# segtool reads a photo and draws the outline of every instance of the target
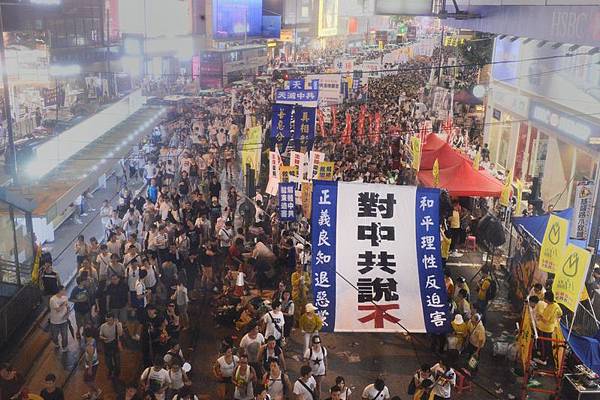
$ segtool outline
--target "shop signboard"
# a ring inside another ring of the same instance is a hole
[[[573,220],[571,226],[571,238],[587,241],[590,224],[591,220],[593,203],[594,182],[590,181],[579,181],[576,185],[575,192],[574,211]]]
[[[318,80],[319,105],[325,106],[338,105],[341,101],[341,83],[342,77],[338,74],[318,74],[316,75],[308,75],[305,80],[309,81]]]
[[[319,0],[318,29],[318,36],[323,37],[334,36],[338,34],[338,6],[339,8],[338,0]]]
[[[591,122],[569,113],[564,112],[536,101],[531,101],[529,115],[529,119],[542,127],[554,132],[568,137],[573,140],[588,145],[590,137],[600,134],[600,125]]]

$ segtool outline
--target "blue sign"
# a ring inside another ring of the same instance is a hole
[[[311,149],[314,142],[316,123],[316,107],[296,107],[295,111],[294,126],[294,142],[296,151],[300,151],[303,146],[307,146],[307,150]]]
[[[537,126],[566,136],[588,146],[590,137],[597,136],[600,134],[600,125],[596,124],[577,116],[545,105],[536,101],[531,101],[529,109],[529,119],[534,122]]]
[[[279,186],[278,196],[279,198],[279,218],[280,222],[291,222],[296,220],[295,210],[296,206],[295,195],[296,188],[296,184],[292,182],[287,183],[280,183]]]
[[[440,193],[439,189],[423,188],[417,188],[415,220],[417,244],[417,254],[419,278],[426,331],[430,333],[446,333],[450,323],[448,309],[447,291],[441,273],[441,264],[442,266],[439,212],[439,204]]]
[[[335,328],[336,314],[336,248],[337,218],[337,182],[316,181],[312,199],[311,221],[313,250],[312,265],[312,272],[313,276],[311,280],[312,289],[315,299],[319,299],[318,306],[318,313],[323,321],[322,332],[333,332]],[[323,240],[326,236],[327,240]]]
[[[319,80],[317,79],[313,79],[311,82],[311,89],[314,90],[318,91],[319,89]]]
[[[301,102],[309,102],[318,100],[318,91],[314,90],[276,90],[276,102],[281,101],[291,101],[300,103]]]
[[[288,142],[291,137],[291,126],[293,107],[292,105],[282,104],[273,104],[272,107],[271,144],[272,151],[278,143],[282,145],[282,152],[284,152]]]
[[[271,15],[262,15],[262,38],[275,38],[279,39],[281,34],[281,16],[279,15],[275,16]]]
[[[262,36],[263,27],[262,0],[212,0],[213,32],[214,39],[224,39],[243,38],[245,35],[249,37],[258,37]]]
[[[305,88],[305,83],[304,79],[292,79],[288,81],[288,89],[297,91],[306,89]]]

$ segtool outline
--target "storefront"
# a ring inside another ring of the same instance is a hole
[[[554,104],[511,91],[501,83],[495,82],[490,85],[490,96],[486,111],[485,141],[489,146],[491,163],[500,171],[512,170],[514,179],[520,179],[528,185],[532,184],[534,176],[539,178],[541,197],[546,208],[550,203],[559,209],[573,206],[577,182],[587,180],[596,181],[597,175],[599,150],[588,143],[590,137],[600,136],[600,121],[595,121],[558,107]]]

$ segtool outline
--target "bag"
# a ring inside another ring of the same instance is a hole
[[[477,369],[478,365],[478,358],[474,353],[469,359],[467,364],[469,368],[471,371],[475,371]]]
[[[313,400],[316,400],[316,397],[314,392],[300,379],[296,380],[309,392]]]
[[[281,337],[283,337],[283,333],[282,329],[279,325],[274,319],[271,313],[269,312],[268,314],[276,330],[280,333]]]
[[[486,293],[486,299],[487,301],[491,300],[495,298],[497,294],[497,290],[498,290],[496,281],[494,279],[490,279],[490,285]]]
[[[414,378],[414,377],[415,376],[411,377],[410,384],[409,382],[407,393],[409,395],[414,395],[416,391],[416,386]]]

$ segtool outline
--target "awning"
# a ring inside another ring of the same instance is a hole
[[[469,91],[465,90],[461,90],[454,95],[453,101],[459,103],[471,105],[475,105],[482,104],[483,100],[475,96]]]
[[[567,341],[569,345],[575,354],[581,361],[582,363],[596,373],[600,375],[600,332],[594,337],[581,336],[571,332],[571,334]],[[565,340],[568,336],[569,330],[567,326],[561,323],[561,327]]]
[[[470,162],[463,160],[460,164],[444,169],[440,167],[439,176],[439,187],[447,190],[451,196],[459,197],[460,196],[499,197],[502,191],[503,187],[502,183],[484,170],[475,171]],[[418,179],[421,184],[428,187],[433,187],[433,174],[431,170],[423,170],[418,173]]]
[[[545,215],[532,216],[513,217],[511,221],[514,226],[526,230],[540,245],[543,240],[544,235],[550,215],[551,214],[543,214]],[[557,211],[551,213],[557,216],[566,219],[570,222],[573,216],[573,208]]]

